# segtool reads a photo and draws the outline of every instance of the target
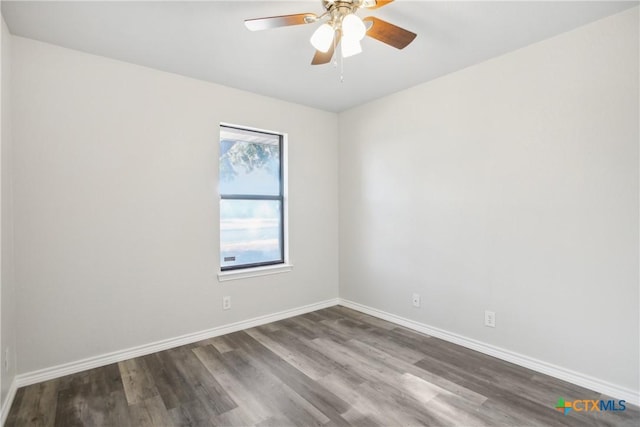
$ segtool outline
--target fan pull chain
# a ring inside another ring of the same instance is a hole
[[[334,36],[333,41],[333,50],[335,53],[333,61],[332,60],[333,67],[337,69],[339,64],[340,64],[340,81],[342,84],[344,80],[343,75],[343,59],[341,54],[338,54],[337,49],[336,36]]]
[[[334,37],[332,41],[333,45],[333,52],[335,52],[334,57],[335,58],[333,61],[334,68],[337,68],[338,64],[338,56],[336,50],[337,46],[336,39],[337,33],[338,32],[334,33]]]

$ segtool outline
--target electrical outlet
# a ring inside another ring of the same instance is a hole
[[[412,297],[412,303],[414,307],[420,307],[420,295],[416,293],[414,293]]]
[[[485,312],[485,326],[490,327],[495,327],[496,323],[495,312],[487,310]]]
[[[231,297],[229,296],[224,296],[222,306],[223,306],[223,310],[229,310],[231,307]]]

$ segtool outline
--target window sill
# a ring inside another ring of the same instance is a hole
[[[222,271],[218,273],[218,281],[222,282],[224,281],[235,280],[268,275],[282,273],[290,271],[294,268],[292,264],[278,264],[276,265],[268,266],[251,268],[236,270]]]

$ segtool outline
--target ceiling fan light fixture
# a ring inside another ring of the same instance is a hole
[[[313,47],[317,50],[324,53],[328,51],[333,41],[334,35],[334,29],[330,24],[325,23],[318,27],[313,34],[310,40]]]
[[[341,44],[341,49],[342,57],[345,58],[356,55],[362,52],[362,48],[360,42],[360,40],[351,36],[346,36],[346,35],[342,37]]]
[[[365,35],[367,30],[365,25],[363,21],[356,14],[350,13],[345,16],[342,20],[342,28],[343,34],[347,37],[353,38],[359,41],[363,39]]]

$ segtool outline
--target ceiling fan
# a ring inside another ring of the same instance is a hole
[[[361,19],[356,14],[360,8],[376,9],[393,2],[393,0],[321,0],[326,11],[320,15],[312,13],[306,13],[249,19],[244,21],[246,26],[250,31],[255,31],[302,24],[309,24],[326,21],[317,28],[311,37],[310,41],[316,51],[311,63],[315,65],[330,63],[337,45],[341,45],[341,53],[343,58],[357,54],[362,51],[360,43],[365,35],[375,39],[398,49],[402,49],[412,42],[417,35],[407,30],[372,16]]]

